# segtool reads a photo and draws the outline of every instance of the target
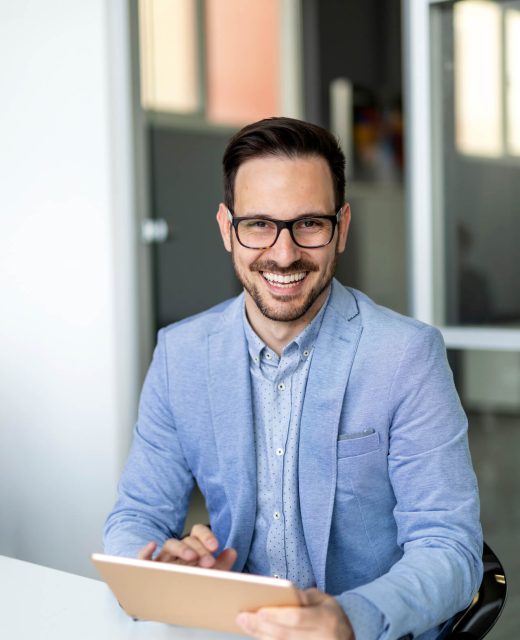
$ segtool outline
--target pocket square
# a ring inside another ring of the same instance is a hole
[[[371,428],[367,428],[362,431],[343,434],[339,434],[338,440],[351,440],[368,436],[376,432]]]

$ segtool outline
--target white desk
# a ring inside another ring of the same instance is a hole
[[[119,606],[111,592],[103,582],[51,569],[0,555],[0,639],[5,640],[209,640],[240,640],[243,636],[219,633],[149,622],[133,622]]]

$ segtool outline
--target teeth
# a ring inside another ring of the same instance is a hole
[[[270,282],[274,283],[283,284],[287,284],[300,281],[304,279],[307,273],[298,273],[287,275],[283,275],[271,273],[264,272],[263,277]]]

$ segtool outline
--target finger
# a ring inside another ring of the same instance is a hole
[[[228,548],[223,551],[217,557],[213,568],[220,570],[229,571],[232,567],[236,561],[237,557],[237,551],[232,548]]]
[[[313,621],[313,617],[308,615],[308,610],[306,611],[304,607],[265,607],[260,609],[256,612],[259,618],[267,623],[274,625],[300,629],[300,630],[312,628],[314,626]]]
[[[292,640],[301,639],[301,629],[295,628],[291,628],[281,625],[275,624],[261,617],[259,613],[241,612],[236,619],[237,624],[249,635],[259,639],[277,639]]]
[[[154,542],[150,542],[138,552],[137,558],[143,560],[151,560],[154,552],[157,548],[157,544]]]
[[[196,524],[191,528],[190,536],[196,538],[211,552],[215,552],[219,548],[219,543],[217,539],[209,527],[201,524]]]
[[[197,553],[197,565],[203,567],[209,568],[214,567],[216,561],[214,557],[211,552],[204,545],[200,540],[190,535],[182,540],[185,545]]]
[[[171,538],[164,543],[162,548],[156,559],[163,562],[168,562],[185,561],[186,563],[197,562],[199,558],[199,555],[183,541]]]
[[[331,597],[315,588],[311,588],[299,592],[300,600],[302,606],[312,606],[320,604]]]

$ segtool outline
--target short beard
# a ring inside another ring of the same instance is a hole
[[[291,322],[302,318],[309,310],[320,296],[329,286],[334,276],[338,257],[336,252],[333,261],[321,280],[310,291],[301,305],[294,308],[278,311],[267,304],[263,299],[257,287],[242,277],[235,260],[234,251],[232,251],[232,261],[236,276],[251,297],[262,314],[268,319],[279,322]],[[256,261],[249,266],[249,270],[253,272],[271,271],[279,274],[301,272],[315,272],[319,270],[314,264],[304,260],[299,260],[285,268],[279,268],[274,261]],[[293,296],[280,294],[277,298],[280,302],[291,302]]]

